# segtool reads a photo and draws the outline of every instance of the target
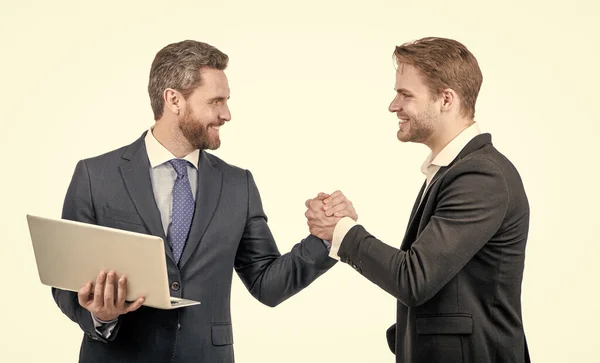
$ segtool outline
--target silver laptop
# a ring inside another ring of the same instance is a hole
[[[163,238],[155,236],[67,220],[47,218],[28,214],[27,219],[39,276],[42,284],[57,288],[76,292],[89,281],[95,282],[96,278],[100,271],[115,271],[117,275],[126,274],[128,280],[126,301],[134,301],[140,297],[145,297],[144,305],[161,309],[171,309],[200,304],[200,302],[170,296],[169,284]]]

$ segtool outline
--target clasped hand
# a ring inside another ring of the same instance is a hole
[[[344,217],[350,217],[357,222],[358,216],[353,206],[352,202],[348,200],[342,192],[338,190],[330,195],[325,193],[319,193],[315,198],[307,200],[305,203],[307,210],[305,214],[310,233],[317,237],[328,241],[332,241],[334,229],[338,221]]]

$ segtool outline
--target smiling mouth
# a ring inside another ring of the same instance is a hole
[[[404,124],[408,122],[410,120],[408,119],[399,119],[399,123],[402,124]]]

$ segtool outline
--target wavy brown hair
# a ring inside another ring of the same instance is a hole
[[[437,100],[444,89],[451,88],[457,93],[461,101],[461,114],[468,118],[474,118],[476,102],[483,78],[477,61],[473,54],[461,43],[452,39],[433,37],[427,37],[395,47],[394,55],[398,64],[409,64],[418,69],[430,91],[432,97]]]

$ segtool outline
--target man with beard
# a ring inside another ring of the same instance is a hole
[[[335,204],[344,194],[335,192],[328,199],[307,201],[307,215],[311,233],[332,241],[331,256],[348,264],[365,277],[397,299],[397,321],[387,332],[388,345],[396,357],[396,362],[411,363],[465,362],[488,363],[528,362],[529,358],[521,314],[521,288],[529,223],[529,204],[519,173],[507,158],[494,147],[489,133],[481,133],[474,119],[476,101],[482,81],[482,75],[476,59],[464,45],[451,39],[427,38],[396,47],[395,56],[398,67],[396,74],[395,97],[388,108],[400,120],[397,136],[400,141],[426,144],[431,152],[421,167],[425,180],[413,208],[403,241],[399,249],[383,243],[350,218],[343,218],[333,227],[323,227],[331,212],[322,212],[321,205]]]
[[[158,52],[151,66],[148,89],[156,124],[132,144],[104,154],[78,162],[64,201],[62,218],[159,236],[165,240],[167,266],[171,296],[199,301],[203,304],[171,310],[160,310],[143,306],[143,296],[133,302],[125,302],[127,286],[126,276],[117,276],[113,271],[100,271],[96,281],[89,281],[78,293],[52,288],[54,299],[64,314],[79,325],[84,332],[79,362],[211,362],[230,363],[234,361],[232,324],[230,313],[231,280],[234,269],[252,295],[267,306],[275,306],[305,288],[337,262],[328,256],[328,242],[310,235],[294,246],[290,252],[281,255],[270,232],[257,187],[250,172],[229,164],[206,152],[220,147],[219,129],[231,118],[228,106],[229,86],[224,72],[229,57],[211,45],[190,40],[168,45]],[[336,206],[338,213],[357,219],[351,204],[346,199]]]

